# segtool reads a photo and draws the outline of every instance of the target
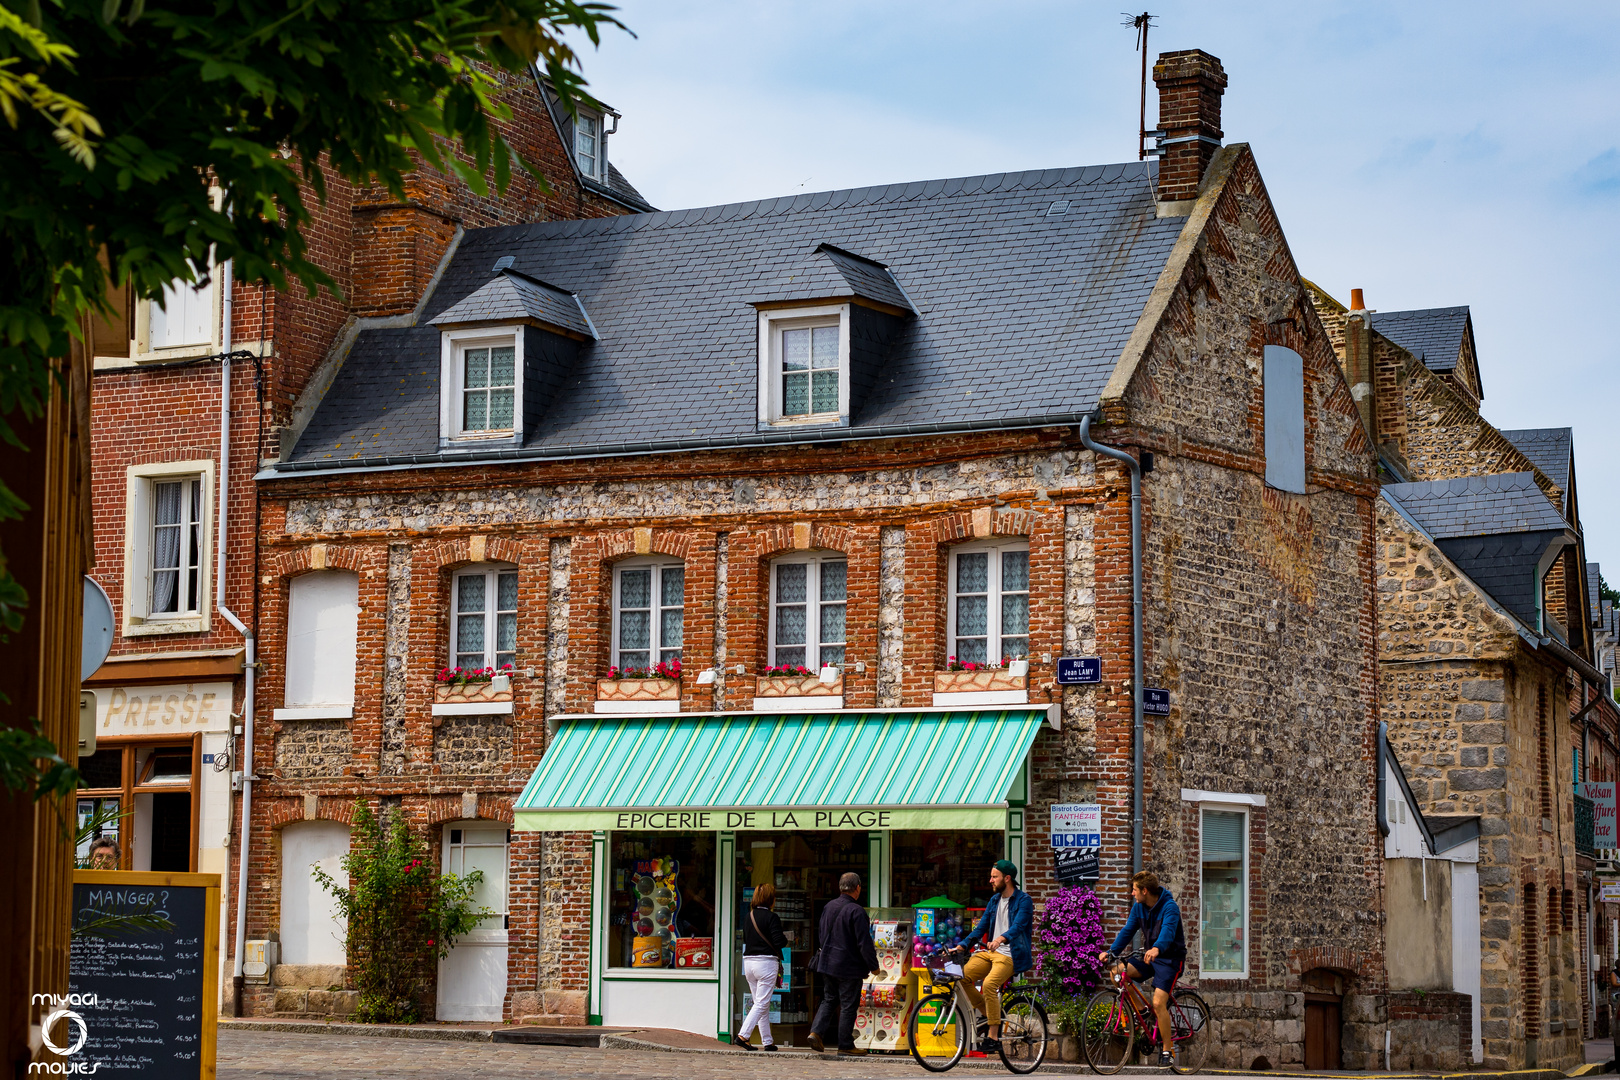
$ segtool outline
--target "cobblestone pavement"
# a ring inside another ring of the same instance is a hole
[[[218,1075],[221,1080],[367,1080],[399,1077],[444,1080],[532,1080],[536,1077],[580,1077],[602,1080],[736,1080],[741,1076],[760,1074],[776,1080],[857,1080],[928,1075],[908,1058],[887,1060],[753,1054],[743,1061],[743,1053],[697,1054],[623,1050],[606,1050],[358,1036],[220,1030],[218,1037]],[[963,1075],[984,1076],[991,1074],[977,1071]]]

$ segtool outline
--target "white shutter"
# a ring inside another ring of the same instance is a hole
[[[212,283],[197,289],[178,281],[163,288],[163,305],[153,302],[150,306],[149,349],[160,349],[209,344],[213,341],[213,322]]]
[[[353,705],[356,668],[356,647],[358,612],[358,575],[343,571],[320,571],[292,579],[289,600],[285,707],[336,706]]]
[[[1207,862],[1220,862],[1241,861],[1244,856],[1244,833],[1245,815],[1237,812],[1205,810],[1203,814],[1202,837],[1202,861]]]

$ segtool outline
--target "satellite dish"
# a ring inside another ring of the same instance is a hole
[[[114,614],[108,595],[98,582],[88,575],[84,576],[83,614],[81,648],[81,681],[89,678],[103,663],[109,654],[113,639]]]

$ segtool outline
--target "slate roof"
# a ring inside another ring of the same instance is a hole
[[[1533,472],[1520,472],[1414,483],[1385,485],[1381,491],[1437,539],[1471,536],[1496,535],[1566,528],[1566,523],[1536,483]]]
[[[860,297],[916,313],[910,299],[885,265],[850,253],[828,244],[821,244],[812,254],[750,300],[754,303],[827,298]]]
[[[504,269],[477,290],[429,321],[429,325],[446,326],[481,322],[535,320],[593,338],[597,335],[579,299],[566,291]]]
[[[1603,617],[1603,609],[1600,591],[1600,564],[1595,562],[1587,562],[1585,566],[1586,580],[1589,604],[1589,611],[1591,623],[1594,627],[1602,625]]]
[[[1372,316],[1372,327],[1379,333],[1423,361],[1429,369],[1439,372],[1450,372],[1456,368],[1469,327],[1470,311],[1468,306],[1392,312],[1375,312]]]
[[[605,183],[584,175],[579,168],[574,137],[574,121],[551,85],[536,73],[536,77],[542,89],[542,96],[555,125],[561,142],[575,171],[575,178],[585,189],[604,195],[637,211],[650,212],[656,210],[623,175],[613,163],[610,149]]]
[[[1563,492],[1567,507],[1569,495],[1573,435],[1571,427],[1556,428],[1505,430],[1500,432]]]
[[[489,283],[495,261],[510,254],[516,273],[578,295],[598,333],[519,448],[484,451],[483,457],[548,457],[869,437],[1072,422],[1095,406],[1185,221],[1155,216],[1153,162],[1134,162],[850,189],[683,211],[554,222],[468,231],[416,327],[362,331],[283,469],[439,461],[439,330],[429,323]],[[919,315],[905,320],[849,426],[761,432],[757,421],[757,299],[828,244],[858,259],[826,258],[846,286],[866,260],[885,265]]]

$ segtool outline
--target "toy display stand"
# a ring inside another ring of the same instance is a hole
[[[907,1014],[915,998],[916,980],[910,968],[911,940],[914,912],[909,908],[879,908],[869,911],[876,954],[883,975],[864,981],[855,1027],[855,1046],[872,1051],[904,1052],[908,1049],[905,1028]]]

